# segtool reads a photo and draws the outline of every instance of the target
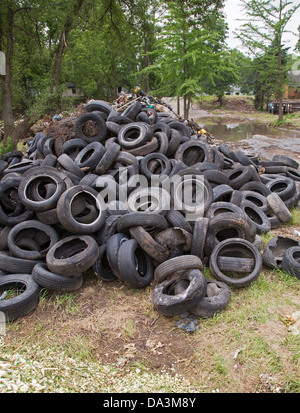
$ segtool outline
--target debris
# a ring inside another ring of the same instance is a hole
[[[184,330],[188,332],[192,332],[198,330],[199,327],[195,318],[194,318],[190,316],[188,317],[183,319],[177,322],[176,323],[175,325],[179,328]]]

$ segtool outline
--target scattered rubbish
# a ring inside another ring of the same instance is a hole
[[[188,332],[192,332],[198,330],[199,327],[195,318],[191,317],[188,317],[176,322],[176,326],[179,328],[184,330]]]

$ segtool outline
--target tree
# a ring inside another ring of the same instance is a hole
[[[279,103],[279,121],[283,120],[283,110],[282,105],[285,79],[289,68],[284,60],[285,47],[282,38],[284,33],[287,32],[286,26],[298,8],[299,10],[300,4],[294,5],[290,0],[277,0],[273,2],[266,0],[249,0],[251,1],[242,0],[243,5],[246,13],[246,21],[237,33],[237,36],[256,58],[260,58],[264,57],[265,68],[264,69],[265,74],[268,79],[273,79],[273,91]],[[270,49],[274,55],[270,55]]]
[[[163,4],[160,19],[163,24],[158,34],[154,52],[150,54],[153,62],[146,70],[151,73],[155,73],[157,81],[154,92],[158,94],[183,97],[184,105],[183,119],[188,119],[191,99],[201,93],[201,82],[205,79],[212,79],[212,67],[216,66],[224,37],[224,33],[219,30],[218,22],[221,16],[222,1],[207,0],[203,2],[193,1],[185,2],[181,0],[167,1]]]
[[[239,79],[238,71],[238,67],[235,63],[233,58],[234,54],[234,51],[224,51],[219,54],[217,63],[215,68],[212,68],[212,72],[211,81],[208,83],[204,81],[202,84],[203,88],[203,91],[209,94],[215,94],[217,97],[221,106],[223,103],[223,99],[225,92],[229,92],[230,88],[233,84],[237,84]]]
[[[1,49],[6,53],[6,73],[2,81],[1,96],[4,125],[4,145],[10,136],[15,149],[18,139],[28,132],[31,126],[42,116],[44,110],[51,108],[51,85],[56,85],[60,77],[61,59],[66,43],[67,35],[73,26],[74,20],[77,15],[77,8],[81,6],[84,0],[74,0],[66,5],[61,1],[51,5],[45,0],[3,0],[0,5]],[[14,120],[14,102],[17,89],[23,92],[19,94],[22,108],[26,113],[24,120],[15,127]],[[28,82],[31,82],[31,87],[36,81],[37,92],[35,96],[28,94]],[[57,16],[63,16],[61,25],[58,21]],[[52,8],[56,6],[55,14]],[[56,37],[55,47],[53,41]],[[51,40],[47,41],[49,35]]]

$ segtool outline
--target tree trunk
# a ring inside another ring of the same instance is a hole
[[[5,66],[6,73],[4,78],[3,87],[3,110],[4,132],[4,146],[6,145],[8,137],[11,137],[14,126],[14,122],[12,102],[11,81],[11,74],[13,51],[13,28],[14,14],[12,9],[8,6],[7,19],[7,35],[6,58],[6,68]]]
[[[280,123],[283,119],[283,94],[282,87],[283,89],[282,68],[282,45],[281,43],[282,39],[281,28],[279,29],[278,42],[278,74],[279,76],[278,91],[279,119]],[[280,0],[279,19],[279,24],[281,24],[282,16],[282,0]]]
[[[58,87],[61,81],[60,77],[61,73],[61,67],[62,59],[65,48],[68,35],[72,28],[73,23],[75,19],[79,13],[82,6],[84,0],[77,0],[74,6],[73,12],[68,15],[65,22],[61,32],[59,44],[56,51],[54,61],[54,66],[52,76],[52,83],[51,90],[52,94],[58,93]],[[60,100],[60,96],[58,99]]]
[[[180,96],[178,96],[177,99],[177,114],[180,115]]]
[[[145,53],[144,60],[144,64],[145,68],[149,66],[149,57],[147,53],[148,53],[148,49],[147,38],[145,34],[144,35],[144,55]],[[145,80],[145,90],[146,94],[148,93],[150,89],[149,84],[149,77],[147,72]]]

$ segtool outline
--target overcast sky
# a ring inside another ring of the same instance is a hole
[[[241,48],[241,44],[239,40],[234,37],[233,31],[237,29],[243,22],[237,20],[243,18],[243,9],[241,0],[225,0],[225,12],[229,28],[229,34],[228,43],[229,47],[234,48]],[[295,35],[290,34],[285,34],[284,41],[285,39],[285,45],[291,47],[290,52],[295,54],[294,49],[298,39],[298,27],[300,24],[300,9],[298,9],[289,23],[286,27],[286,29],[292,31]],[[300,0],[291,0],[294,4],[298,4]]]

